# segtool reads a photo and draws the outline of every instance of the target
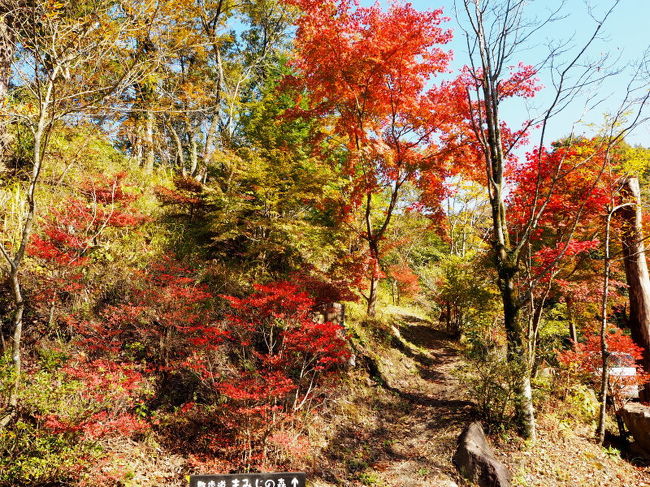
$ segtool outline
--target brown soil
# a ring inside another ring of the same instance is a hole
[[[390,330],[386,330],[389,343],[368,353],[375,359],[384,383],[380,385],[360,375],[349,384],[350,394],[342,403],[336,414],[338,423],[334,431],[330,431],[329,446],[322,451],[328,466],[318,473],[321,478],[313,483],[314,487],[334,485],[357,486],[365,485],[405,487],[450,487],[461,484],[451,460],[458,436],[463,428],[472,419],[472,403],[466,399],[463,387],[453,373],[459,364],[458,352],[451,337],[424,321],[412,316],[400,316]]]
[[[312,487],[346,486],[409,487],[448,487],[469,485],[459,477],[451,461],[457,438],[464,426],[475,417],[465,387],[456,376],[455,371],[461,363],[456,341],[430,323],[411,316],[400,315],[385,333],[383,345],[377,345],[369,353],[375,360],[384,383],[379,385],[360,372],[346,385],[347,393],[338,400],[330,423],[320,425],[328,438],[327,444],[311,465]],[[492,438],[496,455],[506,464],[513,475],[513,486],[550,487],[650,487],[650,468],[618,456],[615,450],[602,448],[593,442],[591,427],[578,423],[566,423],[551,404],[540,409],[538,420],[538,441],[530,446],[517,437],[505,435]]]
[[[646,460],[630,455],[628,459],[622,459],[616,449],[599,447],[593,440],[595,427],[569,422],[552,413],[538,415],[538,442],[528,448],[519,441],[500,441],[498,452],[513,474],[513,486],[544,487],[650,487],[650,469]]]

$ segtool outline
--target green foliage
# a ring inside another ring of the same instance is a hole
[[[621,451],[618,449],[610,445],[611,446],[604,446],[603,449],[604,453],[610,457],[615,458],[620,458],[621,456]]]
[[[37,352],[38,357],[24,377],[19,399],[20,407],[17,418],[0,432],[0,486],[35,486],[76,484],[97,459],[110,460],[111,456],[103,451],[103,437],[129,437],[130,432],[145,432],[144,424],[128,414],[133,408],[134,400],[144,401],[152,393],[145,382],[133,386],[130,368],[114,369],[103,368],[108,362],[83,362],[68,343],[43,343]],[[0,364],[0,382],[5,385],[11,377],[10,361],[6,360]],[[136,408],[135,412],[142,415],[143,411]]]
[[[6,353],[0,356],[0,404],[4,409],[8,404],[8,400],[15,376],[14,374],[14,370],[11,366],[11,358],[9,353]]]
[[[272,276],[297,268],[304,262],[323,262],[336,244],[337,229],[320,214],[316,208],[330,177],[326,168],[310,160],[300,164],[279,154],[272,154],[264,158],[249,151],[238,159],[239,163],[230,176],[227,192],[213,191],[209,199],[211,210],[205,217],[212,236],[210,246],[212,254],[226,260],[236,250],[238,259],[260,267],[261,275]]]
[[[381,487],[385,485],[381,480],[379,476],[374,472],[364,472],[359,474],[358,478],[360,482],[364,485],[369,486],[374,486]]]
[[[479,414],[487,424],[495,428],[509,428],[513,426],[516,414],[515,402],[518,380],[522,373],[522,369],[512,362],[506,360],[505,353],[497,348],[485,348],[484,344],[473,343],[467,351],[467,364],[460,371],[460,375],[476,405]]]
[[[593,388],[583,384],[578,384],[572,386],[566,395],[567,412],[571,417],[580,422],[588,424],[595,424],[595,420],[599,409],[599,403]]]
[[[557,302],[550,305],[544,315],[540,323],[537,340],[537,344],[536,363],[540,365],[545,364],[554,366],[557,365],[557,350],[561,350],[564,344],[569,338],[569,324],[566,304],[563,302]]]
[[[447,254],[439,252],[437,261],[429,265],[421,271],[424,284],[437,304],[442,321],[446,324],[450,332],[466,335],[470,340],[479,340],[494,333],[494,322],[498,319],[501,308],[498,291],[493,283],[485,266],[485,255],[469,252],[464,255]]]
[[[21,390],[21,401],[23,414],[7,428],[0,430],[0,486],[7,487],[48,485],[52,483],[72,481],[78,477],[80,459],[94,451],[95,445],[76,442],[76,436],[67,432],[54,433],[45,429],[39,419],[49,414],[67,412],[76,408],[73,399],[80,389],[80,384],[64,380],[59,368],[65,355],[60,352],[41,349],[41,368],[25,384]],[[12,383],[11,379],[12,371],[9,360],[4,360],[0,365],[0,397],[7,397],[5,387]]]
[[[6,487],[33,486],[40,486],[72,482],[77,478],[80,467],[80,460],[94,451],[90,445],[81,445],[74,442],[65,434],[49,434],[30,421],[18,420],[11,428],[0,431],[0,486]]]

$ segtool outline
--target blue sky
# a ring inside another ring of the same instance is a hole
[[[612,57],[620,57],[619,65],[623,66],[640,58],[650,45],[650,0],[622,0],[601,31],[604,38],[592,45],[588,57],[594,58],[609,52]],[[587,134],[594,130],[592,125],[602,121],[604,113],[616,111],[620,104],[620,97],[631,78],[628,70],[608,79],[596,89],[591,89],[560,114],[555,117],[549,127],[548,142],[568,134],[577,120],[583,120],[581,124],[576,125],[575,132]],[[588,15],[585,0],[566,0],[564,13],[568,16],[563,20],[547,26],[532,39],[528,50],[520,54],[512,64],[518,61],[534,65],[546,56],[550,44],[573,37],[576,47],[593,32],[594,22]],[[412,0],[413,6],[419,10],[442,8],[447,16],[452,18],[449,24],[456,37],[449,45],[455,54],[452,68],[457,68],[467,63],[466,43],[454,15],[453,0]],[[527,107],[522,101],[514,101],[503,105],[502,114],[515,128],[519,122],[528,118],[527,109],[531,109],[531,113],[539,112],[550,100],[551,90],[545,89],[535,99],[532,107]],[[548,11],[559,5],[560,0],[531,0],[524,14],[531,18],[544,18]],[[627,138],[629,142],[650,147],[650,124],[646,123]],[[612,0],[589,0],[594,12],[598,17],[611,5]],[[588,111],[584,109],[586,101],[592,95],[602,102]],[[547,73],[540,73],[543,85],[550,86]]]

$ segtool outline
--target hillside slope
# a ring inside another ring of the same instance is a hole
[[[459,344],[433,324],[415,316],[394,315],[383,343],[373,343],[371,355],[377,362],[381,385],[360,370],[354,374],[332,415],[327,433],[328,445],[312,465],[313,487],[350,486],[409,487],[447,487],[468,485],[457,473],[451,461],[457,438],[465,425],[476,416],[465,384],[459,378],[458,369],[462,362]],[[513,485],[532,487],[606,486],[617,487],[650,486],[650,469],[646,466],[634,465],[621,457],[617,450],[601,448],[592,441],[592,427],[562,416],[560,411],[569,409],[556,403],[543,405],[539,414],[539,442],[530,446],[511,434],[493,437],[495,454],[506,464],[513,475]]]

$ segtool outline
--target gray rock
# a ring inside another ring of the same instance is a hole
[[[476,483],[481,487],[510,487],[511,476],[506,467],[496,459],[486,440],[482,425],[478,422],[473,422],[465,428],[459,437],[457,449],[452,460],[460,474],[465,478]]]
[[[645,405],[638,403],[630,402],[621,410],[621,415],[627,428],[633,436],[637,447],[643,450],[646,454],[650,454],[650,406]]]

